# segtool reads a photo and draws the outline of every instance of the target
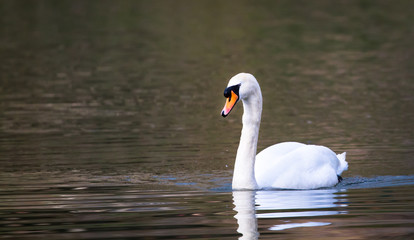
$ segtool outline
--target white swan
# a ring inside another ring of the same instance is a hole
[[[223,117],[227,116],[239,100],[243,101],[244,113],[242,118],[243,126],[240,141],[235,162],[232,185],[232,189],[244,189],[248,190],[274,188],[293,189],[312,189],[326,187],[331,187],[337,184],[341,179],[340,174],[349,167],[345,159],[346,153],[336,155],[333,151],[324,146],[310,145],[294,142],[286,142],[273,145],[265,149],[256,155],[257,145],[262,109],[262,97],[260,87],[257,81],[253,75],[246,73],[239,73],[230,79],[227,87],[224,92],[224,95],[227,99],[224,107],[221,113]]]

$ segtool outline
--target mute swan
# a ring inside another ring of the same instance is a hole
[[[223,117],[227,116],[239,100],[242,100],[244,111],[242,119],[243,126],[239,145],[236,157],[233,176],[232,188],[237,190],[244,189],[248,190],[273,188],[294,189],[311,189],[335,186],[341,179],[340,174],[349,167],[345,159],[346,153],[336,155],[333,151],[324,146],[310,145],[294,142],[286,142],[273,145],[263,150],[256,155],[259,130],[261,120],[262,106],[262,97],[260,87],[257,81],[253,75],[246,73],[239,73],[230,79],[227,87],[224,91],[224,95],[227,99],[224,107],[221,113]]]

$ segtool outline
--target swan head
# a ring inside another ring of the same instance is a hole
[[[258,83],[256,79],[252,74],[246,73],[239,73],[231,78],[224,92],[224,97],[226,97],[226,102],[222,111],[221,114],[225,118],[231,111],[239,100],[244,100],[242,101],[248,100],[250,96],[259,94],[261,98],[260,88]]]

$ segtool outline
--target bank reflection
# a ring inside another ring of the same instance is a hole
[[[258,239],[259,236],[257,219],[274,219],[280,223],[268,228],[268,230],[277,231],[300,227],[314,227],[330,225],[330,222],[324,222],[312,221],[312,217],[344,214],[348,213],[345,209],[347,206],[346,194],[344,190],[332,189],[323,189],[319,190],[287,191],[233,191],[234,210],[238,213],[234,216],[236,218],[238,225],[237,231],[243,235],[238,239]]]

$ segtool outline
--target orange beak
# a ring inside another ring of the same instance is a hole
[[[238,95],[232,91],[231,90],[231,94],[226,100],[226,102],[223,109],[221,114],[222,114],[223,117],[226,117],[230,112],[233,108],[239,99]]]

